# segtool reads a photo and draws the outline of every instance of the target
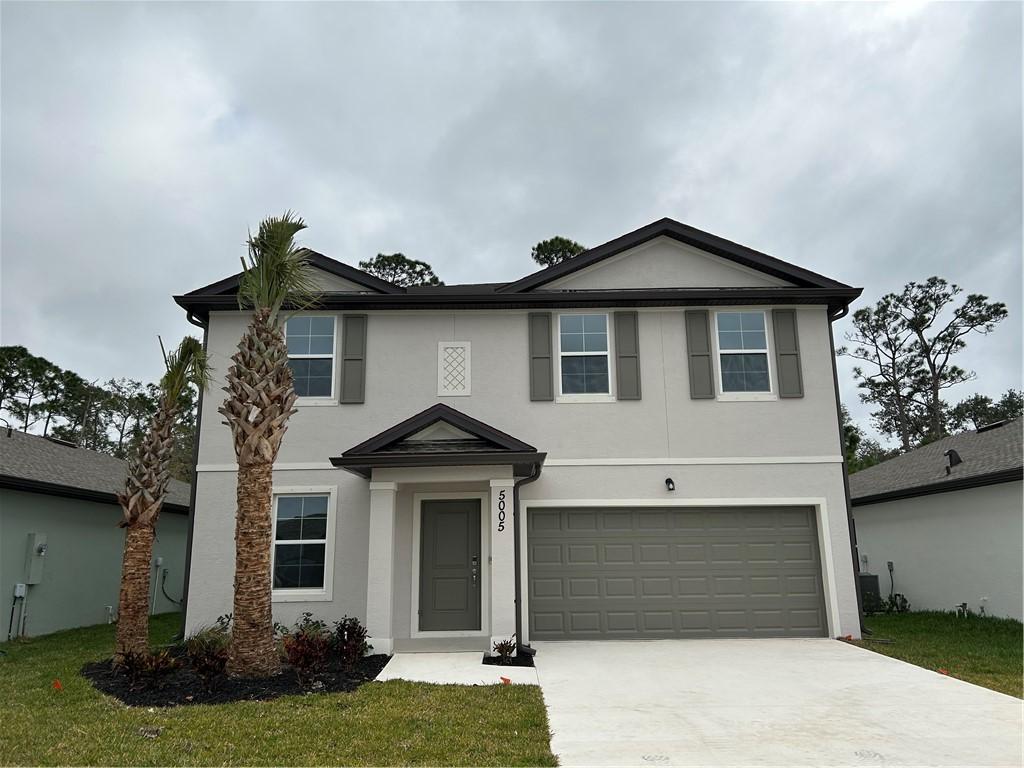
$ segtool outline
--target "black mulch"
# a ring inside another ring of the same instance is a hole
[[[347,670],[338,662],[332,660],[325,669],[317,673],[309,680],[300,680],[294,669],[285,664],[281,675],[265,678],[243,679],[222,676],[208,689],[204,682],[188,665],[187,659],[179,657],[179,667],[151,680],[133,680],[129,674],[114,670],[110,659],[86,664],[80,671],[96,688],[130,706],[171,706],[195,704],[214,704],[255,700],[269,700],[282,696],[312,693],[353,691],[364,683],[374,680],[389,660],[390,656],[378,654],[365,657],[351,670]]]
[[[492,656],[484,654],[482,663],[485,665],[517,667],[535,667],[534,661],[532,656],[526,654],[516,655],[510,658],[507,664],[503,663],[501,657],[496,655]]]

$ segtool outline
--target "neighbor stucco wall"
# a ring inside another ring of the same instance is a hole
[[[107,605],[117,609],[124,536],[124,530],[118,526],[122,511],[116,505],[3,489],[0,493],[0,596],[6,606],[2,628],[5,639],[14,584],[25,580],[28,534],[46,534],[48,549],[45,556],[41,583],[28,587],[26,632],[30,635],[39,635],[67,628],[103,623],[108,620]],[[183,588],[188,518],[184,515],[164,512],[160,517],[153,557],[163,557],[162,569],[169,569],[165,590],[172,599],[180,600]],[[153,580],[156,589],[155,612],[176,611],[179,607],[164,597],[158,580]]]
[[[966,602],[975,613],[984,603],[986,614],[1022,619],[1024,546],[1024,507],[1021,481],[1000,484],[857,507],[853,510],[860,554],[868,558],[868,572],[879,574],[880,590],[885,597],[890,589],[887,561],[894,562],[895,591],[905,594],[913,609],[952,610],[954,606]]]

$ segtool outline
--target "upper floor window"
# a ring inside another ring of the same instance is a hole
[[[726,393],[771,393],[765,313],[760,311],[716,312],[717,333],[721,382],[721,392]]]
[[[325,570],[327,563],[327,553],[329,494],[287,495],[275,496],[273,571],[273,590],[325,590]]]
[[[311,315],[292,317],[287,321],[285,330],[289,359],[289,365],[292,369],[296,394],[304,398],[333,398],[335,338],[335,317]]]
[[[559,316],[559,348],[561,395],[571,395],[610,394],[610,368],[608,334],[608,316],[604,314],[564,314]]]

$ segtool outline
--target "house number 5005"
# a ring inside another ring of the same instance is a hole
[[[505,529],[506,511],[506,504],[505,500],[506,496],[506,490],[503,489],[499,491],[498,498],[498,516],[497,531],[502,533]]]

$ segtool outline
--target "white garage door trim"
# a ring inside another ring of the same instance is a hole
[[[818,532],[820,559],[824,567],[822,578],[825,596],[829,637],[835,637],[839,626],[838,595],[835,584],[835,569],[832,555],[831,534],[826,499],[819,497],[782,498],[726,498],[696,499],[692,498],[638,499],[520,499],[521,511],[519,522],[521,541],[525,543],[520,552],[520,567],[522,606],[523,642],[530,642],[529,615],[529,594],[528,571],[527,521],[530,509],[549,507],[734,507],[738,506],[757,507],[796,506],[812,507],[815,511]]]

